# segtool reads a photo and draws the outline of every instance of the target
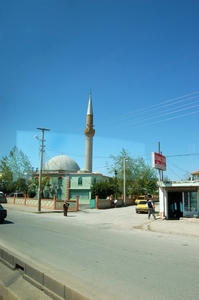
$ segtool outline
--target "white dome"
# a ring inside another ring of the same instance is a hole
[[[81,169],[80,168],[76,162],[72,159],[70,157],[63,155],[59,155],[61,156],[56,156],[49,160],[44,166],[43,170],[48,171],[58,171],[73,172],[77,172]]]

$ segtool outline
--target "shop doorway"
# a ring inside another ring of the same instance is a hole
[[[183,207],[182,192],[168,192],[168,219],[173,220],[179,220],[183,215]]]

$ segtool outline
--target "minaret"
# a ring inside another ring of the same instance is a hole
[[[86,118],[86,129],[85,127],[84,133],[86,137],[85,157],[85,169],[92,173],[92,168],[93,150],[93,137],[95,133],[95,131],[93,128],[93,116],[92,99],[92,95],[90,91],[88,106]]]

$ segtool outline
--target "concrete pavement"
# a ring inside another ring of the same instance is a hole
[[[135,214],[135,206],[124,207],[120,208],[115,208],[104,210],[90,209],[88,206],[80,205],[80,211],[76,212],[68,212],[68,217],[66,217],[70,219],[70,222],[92,224],[100,224],[104,226],[108,224],[112,226],[117,227],[129,229],[146,230],[171,234],[176,234],[194,236],[199,236],[199,219],[195,218],[183,218],[180,220],[164,220],[158,217],[158,213],[157,214],[157,220],[154,220],[152,216],[150,220],[148,220],[147,214]],[[7,219],[9,220],[9,210],[17,210],[26,211],[32,213],[38,213],[37,208],[33,207],[26,206],[22,206],[10,204],[4,204],[4,206],[8,211],[8,215]],[[54,211],[46,209],[41,209],[41,213],[48,213],[51,215],[58,217],[64,217],[62,212],[58,211]],[[158,205],[156,205],[156,211],[158,212]],[[70,218],[75,215],[76,218]]]
[[[69,212],[67,217],[64,217],[63,212],[45,209],[41,209],[41,214],[47,214],[51,218],[65,218],[67,223],[68,222],[76,224],[98,225],[105,228],[120,228],[128,230],[143,230],[156,232],[170,234],[176,234],[197,237],[199,236],[199,219],[192,218],[175,221],[164,220],[159,218],[157,212],[157,220],[154,220],[152,216],[150,220],[148,220],[147,214],[136,214],[135,210],[135,206],[126,207],[103,210],[91,209],[87,206],[80,206],[80,211],[76,212]],[[0,282],[0,298],[12,300],[25,300],[31,297],[31,299],[46,300],[51,298],[42,291],[22,278],[18,270],[12,271],[1,263],[0,264],[0,271],[1,275]],[[7,221],[12,221],[9,217],[9,211],[13,210],[24,211],[28,213],[38,213],[37,208],[33,207],[8,204],[2,204],[7,209],[8,213]],[[54,299],[58,299],[58,295],[54,295]],[[20,282],[21,289],[19,289],[19,284]],[[158,209],[158,205],[156,205],[157,211]]]

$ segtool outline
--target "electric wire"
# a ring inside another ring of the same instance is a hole
[[[158,114],[158,116],[153,116],[146,118],[140,119],[136,121],[133,121],[129,123],[125,123],[125,124],[114,127],[111,127],[111,130],[113,130],[124,127],[135,124],[140,123],[144,121],[145,123],[146,124],[134,127],[134,129],[137,128],[143,127],[154,124],[167,121],[170,120],[185,116],[197,113],[199,110],[195,111],[180,115],[181,116],[176,116],[169,118],[158,120],[154,122],[148,123],[145,122],[148,121],[165,116],[173,114],[177,112],[178,112],[189,109],[194,108],[199,106],[199,104],[198,104],[194,106],[191,106],[187,107],[189,108],[179,109],[175,111],[170,112],[161,114]],[[118,131],[121,132],[121,131],[122,130]],[[102,132],[101,130],[100,132]]]
[[[135,116],[140,116],[140,114],[147,113],[151,111],[156,110],[162,108],[163,108],[167,105],[163,105],[166,103],[169,103],[176,100],[189,96],[194,95],[193,97],[183,99],[179,101],[180,102],[182,102],[190,100],[190,99],[199,97],[199,95],[199,91],[197,91],[185,95],[170,99],[160,103],[155,104],[139,109],[136,110],[123,115],[121,115],[118,117],[110,118],[107,120],[103,120],[103,122],[97,124],[99,125],[102,126],[100,125],[106,124],[123,119],[126,119],[129,115],[130,117]],[[168,105],[174,105],[179,102],[174,102]],[[198,95],[196,95],[194,94],[198,94]]]
[[[179,114],[169,118],[162,118],[168,115],[175,114],[184,111],[192,109],[192,110],[199,106],[199,101],[190,102],[191,98],[192,100],[199,97],[199,91],[198,91],[165,101],[158,104],[149,106],[142,109],[137,110],[133,112],[110,119],[108,121],[104,120],[101,126],[100,123],[97,126],[102,127],[103,125],[112,123],[117,120],[117,126],[106,126],[105,130],[102,129],[98,132],[109,131],[132,125],[143,122],[145,123],[143,125],[135,126],[132,128],[134,129],[147,126],[158,123],[163,122],[197,113],[199,112],[199,110],[195,110],[184,114]],[[161,120],[154,121],[149,123],[148,121],[153,120],[161,117]],[[129,117],[133,118],[133,120],[128,120]],[[185,98],[185,97],[193,95],[195,96]],[[178,101],[174,101],[178,99],[182,99]],[[147,113],[147,116],[142,116]],[[181,103],[185,101],[188,103]],[[148,116],[150,112],[150,118]],[[122,124],[121,120],[124,120]],[[127,129],[130,130],[130,128]]]

